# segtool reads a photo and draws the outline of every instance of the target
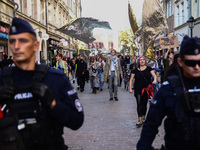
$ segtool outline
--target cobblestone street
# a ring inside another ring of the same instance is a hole
[[[85,120],[83,126],[79,130],[75,131],[65,128],[65,135],[64,133],[65,142],[70,148],[72,150],[136,150],[136,144],[140,136],[141,128],[136,128],[135,123],[137,122],[136,103],[135,99],[133,94],[131,94],[122,87],[124,86],[118,88],[118,92],[119,101],[109,101],[109,93],[107,88],[107,84],[104,84],[104,88],[103,91],[98,91],[97,94],[91,94],[92,90],[89,83],[86,82],[85,91],[81,93],[78,90],[79,97],[81,100],[84,108],[85,114]],[[163,126],[160,127],[160,132],[157,136],[155,141],[153,145],[157,148],[163,143]],[[75,83],[74,86],[76,88]]]

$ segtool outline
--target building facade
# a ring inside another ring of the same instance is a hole
[[[12,1],[6,0],[1,0],[0,3],[0,62],[2,59],[4,54],[11,55],[11,53],[8,46],[8,42],[9,34],[8,36],[10,26],[12,21],[12,19],[14,15],[14,3]]]
[[[187,22],[190,17],[193,16],[195,20],[195,25],[193,31],[193,36],[195,36],[200,37],[200,0],[165,0],[165,2],[163,4],[164,10],[167,17],[169,28],[169,33],[173,33],[176,36],[178,36],[179,45],[180,45],[182,40],[183,40],[184,35],[191,35],[189,27]],[[171,17],[170,15],[171,13]]]
[[[0,0],[0,27],[3,28],[1,34],[5,29],[5,34],[11,23],[12,19],[15,15],[14,14],[14,8],[17,8],[16,17],[24,19],[30,22],[36,32],[38,41],[40,41],[40,46],[39,50],[36,54],[36,61],[40,61],[43,55],[49,64],[50,64],[52,60],[57,52],[63,53],[63,55],[70,56],[73,49],[73,45],[76,45],[77,41],[74,39],[56,30],[68,23],[71,18],[76,18],[81,17],[81,0],[23,0]],[[11,55],[6,37],[8,39],[5,35],[2,35],[4,42],[0,42],[0,54],[2,50],[5,54],[7,50],[8,55]]]

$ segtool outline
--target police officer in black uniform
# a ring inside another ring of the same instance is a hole
[[[25,20],[18,18],[13,18],[9,33],[9,45],[14,57],[16,67],[12,67],[12,69],[3,70],[0,76],[0,104],[1,108],[0,113],[0,149],[3,150],[11,149],[16,150],[65,150],[68,148],[64,144],[64,140],[62,136],[64,127],[67,127],[73,130],[79,129],[82,125],[84,121],[84,116],[83,109],[76,92],[73,88],[65,74],[61,71],[52,68],[48,68],[42,65],[35,64],[35,54],[39,47],[39,43],[36,38],[36,33],[30,24]]]
[[[164,141],[165,139],[165,146],[167,150],[200,150],[200,42],[198,38],[190,38],[187,36],[185,36],[181,44],[180,53],[178,60],[179,67],[179,76],[172,76],[168,77],[168,80],[163,83],[162,86],[156,94],[151,102],[150,107],[147,118],[144,124],[142,129],[141,136],[137,144],[137,150],[149,150],[153,149],[152,144],[158,131],[158,128],[161,124],[163,119],[165,118],[164,122],[165,134]]]

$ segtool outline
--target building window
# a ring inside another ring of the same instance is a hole
[[[185,23],[184,22],[184,2],[182,2],[181,5],[182,8],[181,13],[181,24]]]
[[[69,0],[69,7],[71,10],[72,6],[72,0]]]
[[[45,9],[44,4],[46,4],[42,1],[40,1],[40,7],[41,5],[40,10],[41,8],[40,13],[40,21],[43,25],[45,22],[44,23],[45,17]]]
[[[166,2],[167,10],[166,8],[167,13],[165,14],[167,14],[167,18],[168,18],[174,14],[174,0],[169,0]]]
[[[53,22],[53,25],[56,25],[56,21],[57,23],[56,18],[56,9],[54,7],[54,16],[53,21],[50,22]]]
[[[31,17],[34,18],[34,11],[35,7],[34,9],[35,4],[34,6],[34,0],[32,0],[31,3],[31,14],[32,12]]]
[[[59,12],[59,27],[63,26],[62,25],[61,16],[61,12]]]
[[[22,13],[27,14],[27,0],[23,0],[22,3]]]
[[[179,5],[177,5],[176,10],[177,10],[176,13],[175,19],[176,27],[180,25],[180,12]]]
[[[48,20],[48,23],[51,23],[53,19],[52,16],[52,4],[48,4],[48,18],[47,16]]]
[[[195,11],[194,18],[197,18],[198,16],[198,2],[199,1],[195,0]]]

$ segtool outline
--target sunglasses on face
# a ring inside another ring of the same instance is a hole
[[[200,67],[200,60],[191,60],[183,59],[184,64],[191,67],[195,67],[197,63]]]

